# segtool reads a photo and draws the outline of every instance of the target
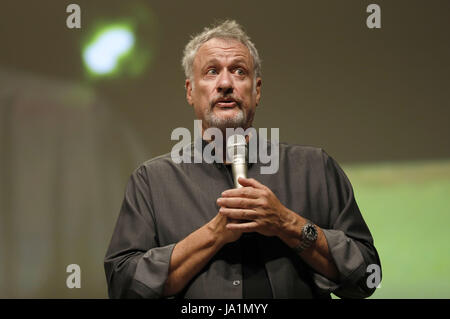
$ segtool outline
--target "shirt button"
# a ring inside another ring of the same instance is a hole
[[[239,280],[234,280],[233,283],[234,286],[236,286],[240,285],[241,281]]]

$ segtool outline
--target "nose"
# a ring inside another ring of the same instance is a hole
[[[218,79],[217,88],[218,93],[225,95],[233,93],[233,80],[230,73],[226,70],[226,71],[220,73],[220,74]]]

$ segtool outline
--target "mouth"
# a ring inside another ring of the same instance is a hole
[[[221,99],[217,100],[217,102],[213,105],[223,109],[232,109],[238,106],[239,106],[238,102],[233,99],[229,98],[231,99]]]

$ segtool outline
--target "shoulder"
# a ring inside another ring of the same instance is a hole
[[[285,160],[292,162],[299,163],[304,165],[310,169],[321,170],[325,171],[328,173],[336,174],[336,172],[345,175],[342,169],[338,163],[324,148],[312,146],[301,145],[284,143],[280,143],[280,157],[281,159],[284,153]]]
[[[322,161],[328,157],[328,155],[323,148],[314,146],[296,144],[284,143],[279,143],[280,156],[284,156],[290,159],[295,159],[303,161],[314,161],[312,162]]]
[[[171,153],[167,153],[147,160],[145,162],[141,163],[140,167],[146,168],[150,168],[155,169],[173,165],[174,163],[171,157]]]
[[[143,162],[133,171],[133,175],[135,175],[141,178],[148,179],[151,175],[158,174],[166,174],[170,170],[174,169],[177,164],[174,163],[171,157],[171,153],[167,153],[165,154],[151,158]]]

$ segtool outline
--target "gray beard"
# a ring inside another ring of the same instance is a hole
[[[237,114],[233,117],[221,118],[215,115],[212,109],[208,110],[206,113],[204,117],[204,118],[207,123],[209,127],[215,127],[223,131],[227,128],[233,128],[244,127],[245,124],[247,119],[245,114],[242,109],[239,109],[239,113]]]

